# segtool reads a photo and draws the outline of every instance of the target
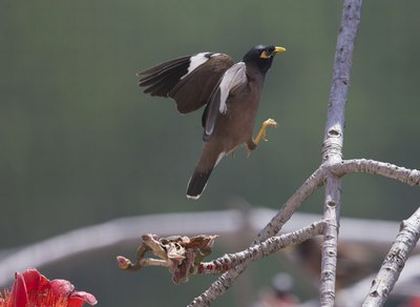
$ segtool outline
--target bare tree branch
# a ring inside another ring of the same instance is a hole
[[[193,299],[193,300],[187,307],[209,306],[215,299],[222,295],[231,287],[233,283],[240,274],[246,269],[246,265],[240,265],[225,273],[210,285],[210,287],[197,297]]]
[[[263,242],[258,243],[242,252],[235,254],[229,254],[215,261],[223,265],[226,261],[230,261],[236,257],[238,257],[239,270],[231,270],[228,275],[226,272],[227,279],[222,279],[220,278],[213,283],[211,287],[198,297],[194,299],[188,307],[197,306],[204,306],[208,305],[227,290],[226,285],[229,287],[237,276],[242,273],[250,262],[257,260],[274,252],[276,252],[287,245],[300,243],[321,233],[325,225],[324,221],[316,222],[295,232],[279,236],[272,237]],[[223,280],[223,282],[219,282],[219,280]],[[209,264],[212,266],[213,262]]]
[[[289,219],[306,198],[313,194],[314,191],[323,184],[326,172],[325,168],[321,166],[311,176],[307,178],[303,185],[292,195],[282,207],[281,209],[272,219],[260,232],[257,239],[253,244],[263,241],[276,234]],[[225,273],[212,283],[208,289],[204,291],[201,295],[193,299],[193,300],[189,306],[207,306],[219,296],[223,295],[232,285],[236,278],[246,269],[245,265],[239,265]]]
[[[351,173],[366,173],[374,175],[380,175],[388,178],[393,179],[412,186],[420,186],[420,170],[414,169],[409,169],[402,167],[389,163],[381,162],[373,160],[361,159],[353,159],[351,160],[345,160],[341,163],[336,164],[331,166],[331,171],[335,173],[338,176],[342,176]]]
[[[405,269],[401,273],[398,279],[398,282],[390,294],[390,296],[402,297],[406,297],[406,298],[418,296],[418,290],[420,287],[420,273],[418,269],[420,266],[420,255],[410,256],[405,265]],[[344,307],[360,307],[366,297],[366,291],[371,285],[372,281],[376,276],[372,274],[352,285],[348,288],[338,291],[337,296],[337,306]]]
[[[333,72],[332,84],[329,97],[329,105],[322,152],[323,154],[323,162],[327,164],[333,164],[341,162],[345,119],[345,106],[347,101],[348,89],[350,85],[350,77],[352,62],[352,56],[360,18],[362,0],[345,0],[343,4],[342,18],[337,41]],[[320,298],[321,306],[333,306],[335,298],[335,285],[337,253],[341,190],[341,179],[333,173],[327,174],[324,209],[324,219],[327,223],[325,229],[322,250]]]
[[[364,307],[373,306],[381,306],[384,304],[393,288],[408,258],[408,256],[415,246],[420,236],[420,206],[413,215],[406,220],[402,221],[401,228],[393,245],[385,258],[380,270],[374,280],[367,296],[363,304]]]
[[[337,261],[338,230],[341,190],[341,180],[337,178],[332,177],[327,179],[326,198],[324,208],[324,218],[326,222],[326,226],[324,232],[324,240],[322,246],[321,274],[320,295],[321,306],[334,306],[335,294],[336,265]]]
[[[262,242],[256,244],[240,252],[227,254],[214,260],[209,262],[201,263],[198,273],[207,274],[211,274],[223,272],[227,270],[226,267],[231,268],[240,265],[247,265],[252,262],[277,252],[284,247],[301,243],[322,233],[325,224],[322,220],[314,223],[296,231],[278,236],[274,236]]]

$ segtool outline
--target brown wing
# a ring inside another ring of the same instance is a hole
[[[179,58],[158,65],[137,74],[140,77],[139,84],[140,87],[148,87],[143,91],[153,96],[160,96],[167,97],[169,92],[178,82],[181,77],[187,73],[190,60],[190,56],[187,56]]]
[[[225,71],[233,65],[233,61],[231,57],[225,54],[205,52],[192,56],[183,57],[166,62],[139,73],[141,77],[139,83],[139,87],[147,87],[143,92],[156,96],[170,97],[174,99],[177,105],[178,111],[182,113],[188,113],[198,109],[207,103],[214,88]]]

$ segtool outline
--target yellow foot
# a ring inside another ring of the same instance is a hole
[[[268,140],[266,137],[266,129],[269,128],[274,128],[278,126],[277,122],[273,119],[269,118],[263,122],[259,131],[255,139],[254,138],[254,142],[257,146],[259,144],[261,140],[267,141]]]

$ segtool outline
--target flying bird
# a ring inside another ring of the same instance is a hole
[[[171,60],[158,65],[139,73],[139,87],[145,87],[144,93],[154,96],[169,97],[174,98],[178,112],[185,114],[196,110],[206,105],[202,116],[203,136],[204,146],[198,163],[188,183],[186,197],[192,199],[198,199],[202,193],[214,168],[224,156],[232,152],[241,144],[245,144],[249,152],[255,149],[261,140],[266,138],[266,128],[278,126],[274,119],[268,119],[262,123],[261,127],[255,139],[252,136],[258,107],[266,74],[271,67],[274,56],[287,50],[282,47],[258,45],[248,51],[240,62],[235,63],[229,55],[222,53],[204,52]]]

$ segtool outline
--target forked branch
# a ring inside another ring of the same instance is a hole
[[[300,205],[321,186],[323,185],[325,177],[327,171],[325,167],[321,166],[311,176],[307,178],[303,184],[287,201],[282,207],[278,214],[276,214],[268,224],[262,229],[258,235],[258,239],[253,244],[266,240],[280,231],[282,227],[291,217]],[[218,297],[224,294],[232,285],[237,278],[246,268],[246,264],[241,264],[226,272],[210,285],[210,287],[192,301],[189,307],[198,306],[209,306]]]

